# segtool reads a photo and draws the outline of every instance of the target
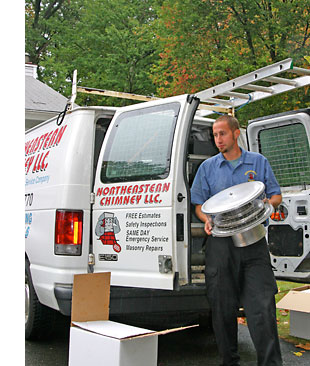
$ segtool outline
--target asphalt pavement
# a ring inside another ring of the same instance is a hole
[[[165,335],[159,337],[158,350],[158,366],[218,366],[220,362],[214,337],[212,331],[208,329],[197,327]],[[68,365],[69,338],[70,324],[69,319],[64,317],[59,317],[55,331],[52,340],[48,341],[34,342],[26,341],[25,348],[25,366],[64,366]],[[310,365],[310,351],[300,352],[302,350],[289,343],[280,339],[283,361],[283,366],[306,366]],[[239,324],[239,351],[241,358],[241,366],[256,366],[256,354],[249,335],[248,329],[245,325]],[[102,366],[110,366],[103,363]],[[298,352],[302,354],[298,356]]]

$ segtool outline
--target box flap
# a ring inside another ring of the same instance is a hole
[[[129,340],[135,338],[142,338],[150,336],[159,335],[165,335],[170,333],[179,331],[184,330],[190,328],[197,327],[200,325],[194,325],[159,331],[155,331],[119,323],[112,321],[109,320],[105,321],[97,321],[75,322],[77,321],[72,322],[72,325],[91,332],[112,338],[123,340]]]
[[[71,318],[72,322],[78,322],[102,320],[108,320],[109,318],[110,285],[110,278],[111,274],[109,271],[105,273],[93,273],[74,275],[72,298],[72,307]]]
[[[310,287],[309,285],[298,288],[294,289],[293,289],[276,304],[277,308],[303,312],[310,313]]]
[[[190,328],[197,327],[200,325],[198,324],[194,325],[192,325],[183,327],[168,329],[160,331],[153,331],[153,333],[149,333],[142,335],[138,335],[134,338],[138,338],[145,337],[155,335],[164,335],[175,332],[188,329]],[[129,339],[131,338],[129,337],[128,337]]]
[[[310,288],[310,285],[303,285],[303,286],[291,289],[291,291],[301,291],[306,293],[309,292]]]
[[[115,322],[113,321],[107,320],[105,321],[96,321],[76,322],[72,322],[73,325],[91,332],[97,333],[105,336],[122,340],[123,339],[134,338],[138,336],[143,336],[147,334],[152,335],[157,332],[151,330],[145,329],[124,324]]]

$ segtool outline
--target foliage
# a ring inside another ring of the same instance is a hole
[[[156,26],[161,51],[160,58],[152,70],[154,82],[160,95],[167,96],[182,93],[190,93],[207,88],[282,59],[294,56],[294,62],[302,68],[306,63],[303,57],[310,45],[310,16],[309,9],[306,5],[307,1],[263,0],[248,1],[244,0],[165,0],[159,11],[159,15]],[[249,116],[253,117],[285,110],[298,108],[298,101],[301,105],[310,100],[304,90],[289,94],[253,104],[238,113],[238,118],[242,121]]]
[[[310,42],[310,12],[307,0],[57,0],[26,0],[26,51],[30,54],[32,62],[39,64],[39,78],[68,97],[71,91],[71,80],[74,68],[78,70],[78,84],[81,85],[147,95],[155,94],[162,97],[199,91],[288,57],[294,57],[295,64],[300,67],[310,67],[307,59]],[[298,108],[310,101],[307,87],[292,92],[251,104],[238,112],[237,116],[242,122],[263,115]],[[76,102],[83,104],[100,103],[117,105],[131,102],[120,101],[112,98],[89,97],[82,94]]]
[[[26,51],[30,56],[30,60],[35,64],[40,65],[46,58],[49,55],[55,51],[54,47],[59,47],[59,41],[66,32],[67,29],[72,28],[74,24],[78,21],[81,0],[52,0],[25,0],[25,17],[26,43],[25,47]],[[40,72],[38,77],[41,77]]]
[[[149,77],[149,70],[156,56],[156,49],[153,35],[150,27],[155,15],[149,0],[87,0],[77,1],[65,1],[66,6],[72,10],[79,8],[74,18],[69,21],[62,19],[60,32],[49,34],[48,41],[45,45],[45,54],[41,53],[40,59],[37,63],[41,66],[41,79],[66,95],[70,95],[71,87],[70,83],[74,69],[78,69],[78,84],[97,88],[108,89],[133,93],[148,94],[154,92],[155,88]],[[83,95],[77,102],[83,103],[100,102],[98,97],[87,97]],[[103,102],[117,104],[115,100],[108,99]],[[55,24],[59,24],[59,19],[55,20]],[[44,22],[44,15],[42,15],[42,25]],[[63,0],[60,9],[64,6]],[[63,82],[67,79],[67,85]],[[36,61],[35,57],[31,58]]]

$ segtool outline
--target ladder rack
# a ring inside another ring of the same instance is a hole
[[[69,102],[67,103],[72,107],[76,99],[77,92],[94,95],[107,96],[140,101],[144,101],[144,102],[157,100],[164,99],[158,97],[152,96],[148,96],[130,93],[122,92],[107,90],[92,88],[88,87],[78,86],[73,82],[73,85],[75,85],[75,91],[73,92]],[[230,108],[219,106],[209,106],[200,104],[198,108],[203,110],[220,112],[225,113],[229,113]]]
[[[106,90],[84,87],[81,86],[76,88],[78,92],[82,92],[88,94],[106,96],[128,99],[142,101],[149,101],[163,99],[158,97],[150,96],[146,96],[137,94],[122,92]]]
[[[195,96],[201,100],[196,115],[203,117],[213,114],[217,112],[230,114],[234,114],[236,108],[249,103],[295,89],[304,86],[310,85],[310,69],[294,67],[292,58],[288,58],[284,60],[249,73],[231,80],[196,93]],[[76,97],[77,92],[79,92],[96,95],[107,96],[122,98],[141,101],[149,101],[163,99],[157,97],[121,92],[77,86],[77,70],[75,70],[73,76],[72,91],[72,95],[68,103],[71,110]],[[300,76],[292,78],[277,77],[276,75],[284,73],[296,74]],[[258,83],[264,81],[264,85]]]

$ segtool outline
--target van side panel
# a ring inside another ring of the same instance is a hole
[[[94,111],[88,110],[76,110],[66,116],[61,126],[57,126],[54,119],[31,130],[26,134],[25,151],[25,248],[30,264],[32,278],[35,290],[41,303],[55,309],[59,309],[54,292],[55,286],[60,285],[67,286],[73,284],[73,274],[87,272],[89,247],[90,207],[90,199],[93,156],[94,125]],[[57,209],[68,210],[83,210],[83,222],[82,251],[80,256],[55,255],[55,218]]]

